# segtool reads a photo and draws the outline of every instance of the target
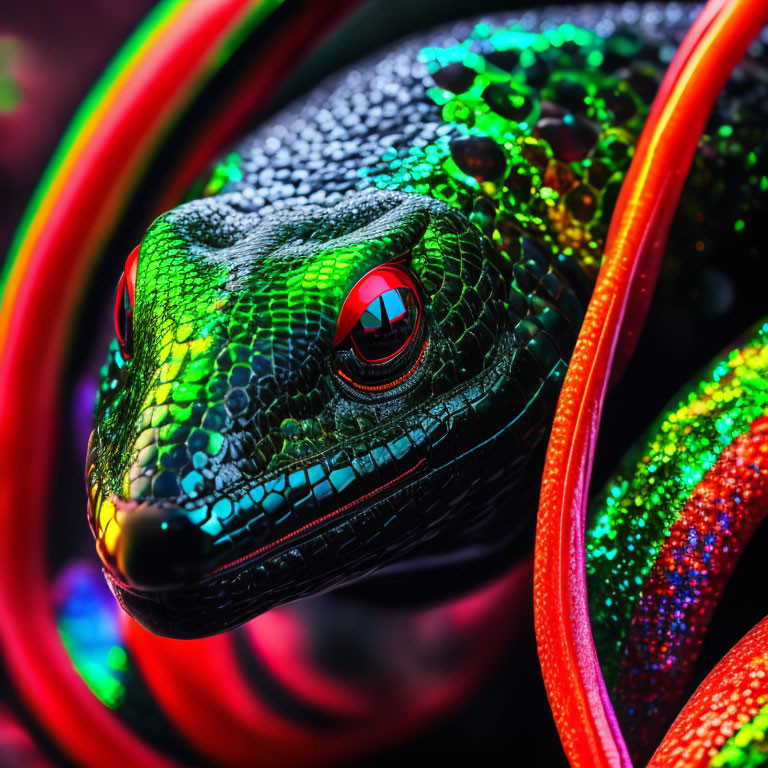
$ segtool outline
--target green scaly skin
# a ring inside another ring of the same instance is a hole
[[[445,594],[480,583],[509,565],[531,520],[539,469],[536,463],[599,262],[613,204],[663,65],[659,56],[687,27],[693,12],[647,22],[638,35],[618,33],[606,39],[590,31],[620,21],[616,7],[586,7],[544,12],[536,22],[548,31],[524,31],[500,20],[438,31],[404,43],[340,76],[248,138],[219,164],[194,199],[160,217],[143,237],[139,256],[130,360],[113,343],[103,374],[87,466],[91,523],[110,584],[124,608],[153,632],[189,638],[232,628],[273,606],[368,577],[395,580],[403,572],[437,580]],[[334,345],[337,322],[349,290],[371,269],[397,260],[415,279],[423,306],[419,330],[403,351],[385,364],[365,364],[348,344]]]

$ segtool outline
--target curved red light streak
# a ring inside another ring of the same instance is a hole
[[[661,87],[662,98],[654,104],[620,195],[608,237],[605,260],[562,389],[545,462],[536,539],[534,591],[536,633],[544,681],[561,740],[573,768],[629,768],[631,762],[606,691],[589,626],[584,558],[584,525],[590,476],[603,401],[614,364],[619,367],[630,353],[643,321],[656,279],[669,225],[688,169],[712,105],[730,73],[768,17],[768,4],[747,0],[710,0],[702,23],[693,26]]]

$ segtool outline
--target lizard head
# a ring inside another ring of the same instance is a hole
[[[465,588],[507,562],[524,522],[531,521],[537,472],[529,463],[549,424],[565,366],[576,337],[616,190],[644,111],[640,100],[617,74],[575,82],[605,46],[601,37],[569,27],[548,32],[493,35],[481,24],[465,44],[443,49],[398,48],[377,62],[365,85],[355,69],[238,147],[213,172],[202,196],[163,215],[150,227],[128,263],[117,297],[116,334],[102,378],[87,471],[91,523],[112,589],[126,610],[155,632],[188,637],[229,629],[278,604],[354,582],[403,578],[419,570],[419,589],[430,575]],[[623,127],[615,128],[615,102],[623,107]]]
[[[300,207],[260,223],[216,197],[186,204],[157,219],[129,260],[117,294],[116,335],[103,373],[88,461],[90,520],[112,586],[127,609],[158,632],[187,635],[227,629],[274,605],[346,582],[444,541],[450,549],[487,543],[487,534],[471,533],[494,527],[484,488],[509,489],[546,420],[545,391],[559,377],[566,351],[558,349],[546,324],[568,326],[568,321],[541,298],[510,287],[508,269],[479,229],[445,204],[419,195],[370,191],[351,197],[330,209]],[[529,260],[529,285],[539,290],[547,274],[557,295],[566,290],[539,257]],[[506,533],[516,530],[514,504],[504,511]]]

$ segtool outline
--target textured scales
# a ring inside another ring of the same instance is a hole
[[[615,476],[595,499],[586,538],[591,622],[601,665],[624,734],[637,763],[644,765],[677,711],[715,605],[748,540],[768,511],[765,494],[768,475],[768,325],[764,322],[750,332],[734,349],[718,358],[675,398],[622,462]],[[749,720],[764,701],[757,701]]]
[[[648,7],[640,22],[629,8],[589,7],[526,14],[521,27],[496,19],[439,30],[400,44],[330,81],[237,146],[192,194],[205,194],[159,217],[142,240],[137,277],[133,356],[127,362],[113,343],[101,383],[88,467],[91,524],[114,591],[126,610],[155,632],[191,637],[228,629],[275,605],[360,579],[374,572],[412,571],[425,562],[447,582],[458,567],[464,589],[507,564],[531,516],[538,475],[535,452],[546,432],[599,260],[613,204],[665,61],[694,14],[688,6]],[[424,300],[420,341],[376,372],[332,346],[339,312],[352,286],[371,268],[402,259],[417,279]],[[701,207],[692,188],[676,239],[691,242]],[[694,173],[712,176],[719,156],[702,152]],[[357,382],[387,380],[386,388],[357,386],[342,374],[351,370]],[[616,30],[623,22],[639,23],[638,34]],[[725,106],[713,129],[731,119]]]

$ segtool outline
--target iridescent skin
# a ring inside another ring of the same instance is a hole
[[[594,502],[594,523],[588,532],[587,548],[590,574],[595,574],[592,584],[596,638],[600,647],[620,651],[627,619],[638,596],[642,592],[641,585],[654,564],[658,550],[684,503],[734,437],[747,431],[751,422],[763,414],[768,403],[768,348],[766,344],[766,329],[763,325],[742,347],[714,363],[699,380],[675,398],[675,405],[652,425],[638,447],[625,459],[614,478]],[[637,541],[630,553],[622,551],[625,544]],[[619,660],[614,656],[607,664],[618,664]],[[609,683],[616,676],[608,675]]]
[[[606,39],[569,23],[538,33],[482,23],[472,28],[461,45],[440,45],[440,35],[401,47],[373,67],[366,90],[355,70],[234,149],[201,187],[206,196],[161,216],[142,239],[138,269],[132,358],[124,361],[115,343],[105,366],[88,464],[91,523],[114,590],[126,610],[155,632],[190,637],[231,628],[276,605],[393,568],[407,572],[426,558],[449,594],[452,562],[463,561],[478,584],[505,566],[528,519],[537,473],[531,464],[548,424],[597,266],[613,202],[659,73],[659,51],[668,31],[645,29],[653,44],[623,33]],[[403,257],[423,292],[424,337],[383,372],[371,370],[332,345],[339,313],[352,286],[371,268]],[[364,383],[383,376],[400,383],[380,393],[348,384],[349,370]],[[657,59],[626,69],[643,47]],[[597,23],[601,12],[585,9],[585,22]],[[509,494],[520,501],[510,524]],[[464,570],[458,588],[470,587]]]
[[[587,571],[589,579],[592,629],[607,684],[625,733],[636,754],[647,757],[647,751],[662,736],[687,682],[705,629],[725,581],[749,536],[761,519],[760,510],[739,508],[762,495],[763,470],[735,438],[756,430],[759,440],[762,434],[756,425],[768,406],[768,326],[762,324],[733,351],[712,363],[699,379],[676,396],[671,405],[623,461],[616,474],[594,502],[591,525],[587,533]]]
[[[726,742],[710,762],[711,768],[754,768],[766,762],[766,734],[768,734],[768,705],[763,705],[751,720],[747,721],[730,736]]]
[[[768,699],[768,661],[767,640],[768,620],[764,619],[733,648],[706,678],[682,710],[649,763],[647,768],[663,768],[680,765],[708,768],[754,768],[765,764],[765,741],[766,731],[765,706]]]

